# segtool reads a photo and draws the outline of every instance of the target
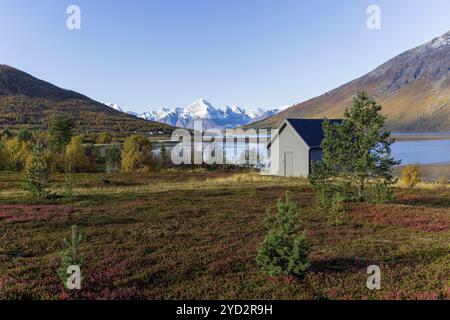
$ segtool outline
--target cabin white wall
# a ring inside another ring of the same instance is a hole
[[[294,160],[293,165],[293,173],[295,177],[308,176],[309,172],[309,148],[292,128],[288,125],[275,140],[272,144],[271,149],[271,153],[270,160],[271,158],[270,175],[284,176],[284,156],[285,152],[292,152]]]

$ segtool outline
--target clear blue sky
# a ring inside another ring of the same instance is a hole
[[[380,64],[400,53],[425,42],[450,30],[450,0],[341,0],[337,1],[321,0],[111,0],[0,0],[0,63],[11,65],[62,87],[74,90],[101,101],[115,102],[128,109],[146,111],[162,107],[185,106],[200,97],[205,97],[215,105],[236,104],[249,108],[282,106],[314,97],[368,72]],[[81,30],[69,31],[66,27],[66,9],[71,3],[81,7]],[[381,9],[382,29],[378,31],[366,29],[367,7],[376,3]]]

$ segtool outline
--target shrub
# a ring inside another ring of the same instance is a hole
[[[410,188],[412,188],[421,182],[420,172],[419,165],[409,165],[405,167],[404,167],[402,171],[402,181]]]
[[[440,176],[435,182],[435,188],[439,190],[445,190],[448,186],[450,182],[449,181],[446,176]]]
[[[146,138],[142,136],[138,135],[134,135],[127,138],[124,143],[121,156],[122,164],[122,170],[125,172],[147,172],[151,171],[155,167],[152,156],[152,145],[150,141]]]
[[[291,275],[299,277],[303,276],[310,265],[308,261],[308,249],[305,243],[306,239],[306,230],[303,229],[303,224],[299,217],[299,211],[296,205],[291,199],[291,194],[287,191],[285,200],[279,200],[277,206],[277,211],[275,214],[269,209],[267,213],[266,226],[268,232],[259,249],[256,260],[261,267],[264,273],[268,275]]]
[[[370,203],[379,204],[383,204],[391,202],[394,198],[394,188],[392,184],[390,183],[386,183],[383,181],[379,181],[371,184],[368,190],[367,198]]]
[[[8,156],[6,148],[5,149],[4,145],[1,140],[0,143],[0,170],[6,170],[8,167]]]
[[[67,198],[72,198],[73,196],[73,195],[74,175],[71,173],[69,172],[64,175],[64,196]]]
[[[23,142],[27,142],[31,140],[33,137],[32,132],[25,128],[22,128],[19,132],[17,136],[19,140]]]
[[[64,158],[66,171],[70,172],[79,171],[87,167],[87,160],[85,147],[83,145],[81,136],[75,136],[71,138],[71,142],[67,145]]]
[[[48,165],[45,158],[42,145],[36,143],[33,147],[32,153],[29,158],[25,169],[26,173],[26,179],[25,186],[26,190],[30,192],[34,196],[41,198],[45,198],[47,194],[46,187],[48,186],[49,170]]]
[[[336,225],[341,225],[345,223],[346,218],[345,213],[346,215],[345,206],[344,208],[345,197],[339,193],[335,193],[332,197],[330,203],[330,205],[327,211],[327,216],[329,223]]]

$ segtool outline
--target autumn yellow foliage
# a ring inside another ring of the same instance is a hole
[[[6,159],[6,167],[11,170],[22,170],[25,166],[26,160],[30,152],[29,146],[26,142],[22,141],[16,137],[16,138],[9,139],[5,142],[4,147],[4,152]]]
[[[420,172],[419,167],[418,165],[409,165],[402,169],[402,180],[408,187],[412,188],[421,182]]]
[[[86,156],[85,149],[81,136],[75,136],[71,138],[71,142],[67,145],[64,159],[66,171],[72,172],[81,170],[87,166],[88,160]]]
[[[138,135],[134,135],[127,138],[124,143],[121,156],[122,158],[122,170],[125,172],[148,172],[155,168],[152,156],[152,145],[150,141],[146,138],[142,136]]]
[[[111,133],[107,132],[103,132],[98,135],[97,142],[99,144],[108,144],[112,142],[112,137]]]

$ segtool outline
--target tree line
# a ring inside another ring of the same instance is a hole
[[[0,170],[7,171],[21,171],[25,172],[26,189],[38,197],[47,197],[46,188],[50,174],[58,172],[70,174],[80,172],[104,171],[109,173],[117,171],[130,172],[150,172],[166,165],[168,161],[167,151],[163,145],[157,158],[153,153],[152,142],[146,137],[142,135],[133,135],[126,138],[122,147],[118,143],[113,143],[113,136],[109,133],[100,133],[96,139],[95,143],[107,145],[103,153],[92,141],[90,136],[75,134],[75,125],[72,119],[57,116],[53,118],[47,131],[32,131],[28,129],[21,129],[18,133],[14,134],[7,130],[2,131],[0,137]]]

